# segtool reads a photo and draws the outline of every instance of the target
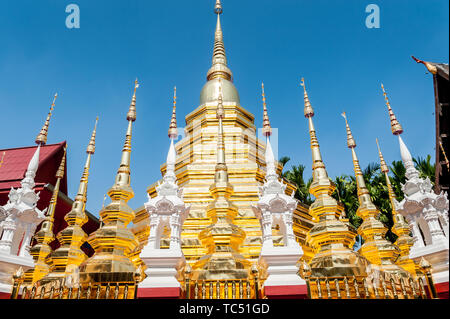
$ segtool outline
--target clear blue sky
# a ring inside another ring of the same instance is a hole
[[[77,0],[81,13],[81,29],[67,29],[65,7],[72,2],[60,0],[18,1],[1,1],[0,8],[0,101],[2,116],[0,148],[32,145],[35,137],[42,125],[55,92],[60,93],[49,132],[48,144],[68,140],[68,168],[69,196],[73,197],[77,189],[85,158],[85,150],[96,116],[100,116],[97,135],[97,149],[92,162],[88,193],[87,210],[98,216],[104,194],[112,184],[119,164],[126,126],[125,116],[130,102],[134,78],[138,77],[141,83],[137,99],[137,116],[132,144],[132,185],[136,197],[129,202],[134,209],[146,202],[146,188],[161,176],[159,167],[165,160],[168,144],[167,134],[173,86],[178,88],[178,124],[184,126],[184,116],[198,106],[200,91],[210,64],[216,18],[213,12],[214,0],[180,1],[99,1]],[[346,110],[358,146],[357,151],[362,166],[378,160],[375,139],[379,138],[387,162],[400,159],[397,140],[392,136],[380,86],[382,81],[389,93],[392,106],[405,130],[403,137],[414,156],[434,155],[434,103],[432,78],[423,65],[417,65],[409,56],[437,62],[448,62],[449,34],[448,0],[347,1],[267,0],[253,1],[223,0],[224,12],[222,19],[228,61],[241,97],[241,104],[256,116],[255,122],[259,128],[262,121],[260,83],[264,80],[272,125],[279,128],[279,155],[291,156],[291,163],[311,166],[307,123],[303,116],[302,90],[298,85],[301,76],[305,77],[311,101],[316,111],[315,122],[324,161],[331,176],[352,172],[351,154],[347,149],[344,122],[339,113]],[[365,28],[365,7],[371,3],[379,5],[381,12],[380,29]]]

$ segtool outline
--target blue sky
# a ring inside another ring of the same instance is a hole
[[[97,133],[97,149],[92,161],[88,193],[87,209],[96,216],[101,207],[104,194],[114,182],[126,129],[125,117],[130,101],[134,79],[138,77],[141,83],[137,98],[138,117],[134,128],[132,160],[132,186],[136,195],[129,203],[134,209],[146,202],[146,188],[161,176],[159,168],[164,161],[169,144],[167,137],[173,86],[178,86],[178,124],[184,126],[184,116],[198,107],[200,91],[210,66],[216,18],[213,12],[214,0],[181,1],[146,1],[142,0],[110,1],[17,0],[0,2],[0,101],[2,117],[0,149],[32,145],[43,123],[54,93],[59,94],[49,133],[48,144],[68,140],[68,168],[69,196],[73,197],[77,189],[85,158],[85,151],[96,116],[100,117]],[[302,91],[298,84],[301,77],[305,77],[310,99],[316,112],[315,123],[324,161],[331,176],[352,172],[351,154],[346,147],[345,125],[340,113],[345,109],[358,146],[357,151],[362,167],[378,160],[375,138],[379,138],[386,161],[399,160],[398,142],[390,132],[389,122],[380,86],[382,81],[388,92],[392,106],[405,131],[403,137],[414,156],[434,155],[434,102],[432,78],[423,65],[418,65],[409,57],[413,55],[424,60],[448,63],[449,34],[448,0],[347,1],[267,0],[253,1],[223,0],[224,12],[222,22],[228,61],[244,107],[255,115],[255,123],[259,128],[262,121],[260,83],[264,80],[271,123],[279,129],[278,154],[291,157],[291,163],[311,166],[307,121],[303,117]],[[365,27],[366,6],[372,3],[380,7],[380,29],[369,29]],[[80,29],[66,29],[66,5],[76,3],[80,9]]]

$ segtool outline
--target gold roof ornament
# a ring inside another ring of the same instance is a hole
[[[391,130],[394,135],[399,135],[403,132],[403,128],[402,127],[398,121],[390,105],[390,103],[386,92],[382,83],[381,86],[388,110],[391,124]]]
[[[81,285],[121,282],[133,283],[135,279],[135,274],[136,270],[135,263],[131,261],[130,256],[132,252],[134,257],[138,256],[134,250],[138,246],[138,242],[134,235],[127,226],[135,216],[133,210],[126,203],[135,195],[130,184],[130,166],[131,152],[132,124],[136,119],[136,90],[139,86],[137,79],[135,82],[133,96],[127,115],[128,125],[119,168],[117,172],[113,186],[108,190],[107,194],[111,198],[111,202],[106,206],[102,208],[99,214],[102,221],[102,226],[90,235],[87,240],[91,246],[95,251],[94,255],[82,263],[79,268]]]
[[[272,132],[272,128],[271,127],[269,118],[267,110],[266,99],[264,87],[264,83],[262,81],[261,87],[262,85],[262,90],[263,110],[263,127],[262,131],[263,135],[267,137],[271,136]]]
[[[442,153],[444,157],[445,163],[449,172],[450,172],[450,164],[449,159],[448,159],[442,143],[441,139],[439,139],[439,145]]]
[[[82,227],[88,220],[85,210],[87,199],[87,194],[88,182],[91,158],[95,151],[95,143],[96,129],[98,118],[97,118],[86,150],[87,156],[79,186],[78,191],[74,199],[71,210],[65,215],[64,219],[67,223],[67,227],[55,235],[60,243],[60,247],[49,254],[46,261],[50,264],[50,273],[41,279],[42,284],[55,280],[62,280],[75,271],[83,261],[87,259],[87,256],[80,247],[86,242],[87,236]]]
[[[354,148],[356,147],[356,143],[353,137],[352,133],[348,124],[347,117],[345,112],[344,112],[341,114],[345,120],[346,125],[347,139],[347,144],[348,148]]]
[[[312,158],[313,180],[308,191],[315,197],[315,201],[310,205],[309,212],[317,222],[310,230],[306,237],[306,242],[314,249],[314,255],[311,260],[309,266],[311,272],[311,276],[315,277],[330,276],[355,276],[359,278],[363,278],[367,276],[366,270],[368,263],[366,259],[361,256],[352,249],[357,234],[355,228],[349,224],[347,225],[338,218],[344,213],[344,208],[342,204],[337,202],[331,195],[335,192],[336,187],[329,177],[321,155],[320,149],[313,121],[314,112],[305,89],[304,79],[302,78],[300,85],[304,88],[304,114],[308,121],[310,138],[310,143]]]
[[[35,142],[39,145],[45,145],[47,141],[48,132],[50,120],[52,115],[52,112],[55,106],[56,99],[58,96],[57,92],[54,96],[53,101],[51,105],[50,110],[48,114],[45,122],[40,132],[37,136]]]
[[[3,151],[2,156],[0,162],[0,168],[1,168],[4,162],[4,158],[6,153],[6,151]]]
[[[429,62],[418,59],[416,57],[412,56],[411,57],[418,63],[424,64],[428,71],[434,75],[438,74],[437,73],[437,67],[431,63]]]
[[[176,116],[176,106],[177,100],[176,89],[176,85],[174,88],[173,104],[173,108],[171,120],[168,132],[168,135],[170,139],[176,139],[178,135],[177,125]]]
[[[54,222],[54,218],[60,187],[61,180],[63,179],[64,175],[66,159],[66,153],[67,147],[64,147],[64,153],[55,176],[56,177],[56,181],[49,204],[47,212],[47,219],[43,221],[40,230],[36,233],[34,237],[37,243],[29,250],[34,260],[35,264],[34,268],[32,268],[25,273],[25,277],[24,284],[32,284],[41,279],[50,272],[51,257],[49,256],[52,251],[50,245],[55,238],[53,231]]]

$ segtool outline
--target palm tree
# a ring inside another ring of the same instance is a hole
[[[286,164],[286,163],[290,161],[290,158],[288,156],[284,156],[282,157],[277,161],[282,164],[283,168],[284,170],[284,168]],[[281,172],[282,177],[285,177],[286,172],[285,174],[282,169],[282,174]]]
[[[420,175],[420,177],[424,178],[428,177],[434,186],[435,170],[435,164],[431,164],[431,156],[427,155],[426,159],[421,158],[421,157],[416,158],[412,158],[415,163]]]
[[[301,165],[292,165],[291,169],[283,174],[283,177],[297,187],[294,197],[304,204],[309,205],[313,203],[311,196],[309,192],[309,188],[312,182],[312,176],[305,184],[304,175],[305,166],[300,164]]]

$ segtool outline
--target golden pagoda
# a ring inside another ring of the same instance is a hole
[[[225,159],[225,147],[223,135],[223,125],[224,111],[222,97],[221,85],[222,79],[219,77],[219,97],[216,114],[219,121],[218,131],[217,154],[217,163],[215,167],[215,173],[214,182],[210,188],[210,193],[214,200],[208,207],[206,211],[207,215],[213,223],[200,232],[199,237],[204,247],[207,247],[207,254],[199,259],[193,266],[194,270],[192,279],[196,280],[209,279],[246,279],[249,274],[250,262],[243,257],[239,252],[239,248],[245,237],[245,232],[238,226],[233,223],[234,219],[238,213],[238,208],[229,200],[233,193],[233,186],[229,183],[228,170]]]
[[[402,268],[395,264],[401,250],[395,245],[386,240],[384,237],[388,229],[377,219],[380,213],[376,206],[372,202],[370,194],[366,186],[365,182],[355,150],[356,144],[349,126],[345,112],[341,114],[345,119],[347,135],[347,145],[351,150],[357,187],[359,206],[356,212],[357,216],[362,218],[363,222],[358,229],[358,233],[363,238],[364,243],[358,251],[369,260],[373,269],[374,273],[382,272],[378,274],[384,277],[384,273],[391,273],[409,279],[410,274]]]
[[[82,286],[107,284],[114,283],[125,283],[123,284],[135,283],[136,279],[136,267],[130,257],[138,246],[138,241],[127,226],[134,217],[134,212],[126,203],[135,195],[130,185],[130,168],[132,125],[136,118],[136,90],[139,86],[137,79],[136,79],[131,103],[126,117],[128,124],[124,146],[122,150],[121,162],[113,186],[106,192],[112,201],[99,212],[103,225],[89,236],[88,241],[95,251],[94,255],[80,265],[79,269],[80,273],[80,282]],[[124,289],[121,294],[127,295],[124,285]],[[109,290],[105,290],[105,294],[109,294]]]
[[[229,184],[233,186],[233,191],[228,200],[235,206],[237,213],[232,222],[245,233],[245,237],[237,252],[253,263],[258,259],[262,244],[260,223],[250,206],[258,201],[258,187],[263,185],[265,174],[265,142],[257,137],[257,131],[254,122],[254,115],[241,106],[238,92],[233,83],[232,73],[227,64],[221,21],[222,8],[221,1],[217,0],[214,9],[217,19],[215,32],[212,65],[206,76],[207,81],[200,93],[200,105],[185,117],[185,137],[176,144],[177,157],[175,169],[178,185],[183,188],[183,197],[186,204],[190,205],[190,212],[182,228],[182,249],[187,262],[191,267],[202,257],[209,252],[209,248],[199,237],[200,232],[213,223],[212,215],[208,213],[208,208],[215,199],[210,192],[210,187],[214,182],[217,153],[219,119],[216,114],[220,94],[221,95],[224,115],[222,120],[224,145],[226,145],[225,154]],[[306,205],[299,203],[294,213],[294,232],[298,242],[304,244],[307,232],[313,225]],[[150,222],[148,214],[143,206],[135,210],[134,226],[133,231],[140,240],[140,248],[144,245],[150,228],[144,226]],[[146,189],[150,197],[155,197],[158,183],[154,183]],[[295,191],[295,186],[285,180],[287,186],[286,191],[289,195]],[[168,239],[162,239],[161,246],[168,247],[169,243]],[[275,244],[282,242],[282,236],[275,236]],[[282,165],[276,162],[277,173],[281,173]],[[163,176],[166,168],[166,163],[160,167]]]
[[[344,223],[340,218],[344,210],[343,204],[339,203],[331,196],[336,188],[335,184],[331,180],[328,176],[324,162],[323,162],[317,137],[313,121],[314,110],[309,100],[303,77],[301,84],[304,90],[304,115],[308,120],[312,157],[313,179],[309,191],[315,198],[309,209],[310,214],[314,217],[316,223],[307,234],[307,241],[314,249],[314,255],[309,264],[312,277],[326,277],[342,279],[349,277],[360,281],[367,276],[366,269],[369,264],[368,260],[360,255],[352,249],[357,233],[355,228],[348,223]]]
[[[58,233],[56,237],[61,246],[46,256],[46,261],[50,266],[50,272],[38,281],[41,286],[58,281],[63,282],[68,275],[78,277],[78,267],[87,257],[81,248],[88,236],[81,227],[87,222],[88,218],[85,213],[85,209],[87,198],[87,191],[90,165],[92,156],[95,152],[95,142],[98,117],[95,124],[89,143],[86,150],[87,156],[77,194],[72,205],[72,209],[66,214],[64,218],[68,225],[67,227]]]
[[[381,170],[385,177],[388,190],[389,198],[391,205],[394,224],[392,228],[393,233],[398,236],[397,240],[394,244],[398,246],[400,250],[399,258],[396,260],[396,264],[400,266],[414,276],[416,275],[416,266],[412,259],[409,258],[410,250],[414,243],[414,239],[410,235],[410,229],[408,224],[403,216],[397,212],[397,203],[396,198],[390,179],[388,175],[389,169],[385,161],[378,143],[378,139],[376,139],[380,160],[380,166]]]
[[[30,250],[30,253],[33,257],[35,263],[35,267],[25,272],[24,284],[32,284],[41,279],[50,272],[50,259],[49,255],[52,251],[50,244],[54,241],[55,237],[53,231],[54,217],[61,181],[64,176],[66,157],[66,148],[64,148],[64,154],[56,174],[56,182],[48,208],[47,213],[47,219],[43,221],[40,229],[34,236],[37,242]],[[29,279],[27,277],[27,272],[31,275]]]

